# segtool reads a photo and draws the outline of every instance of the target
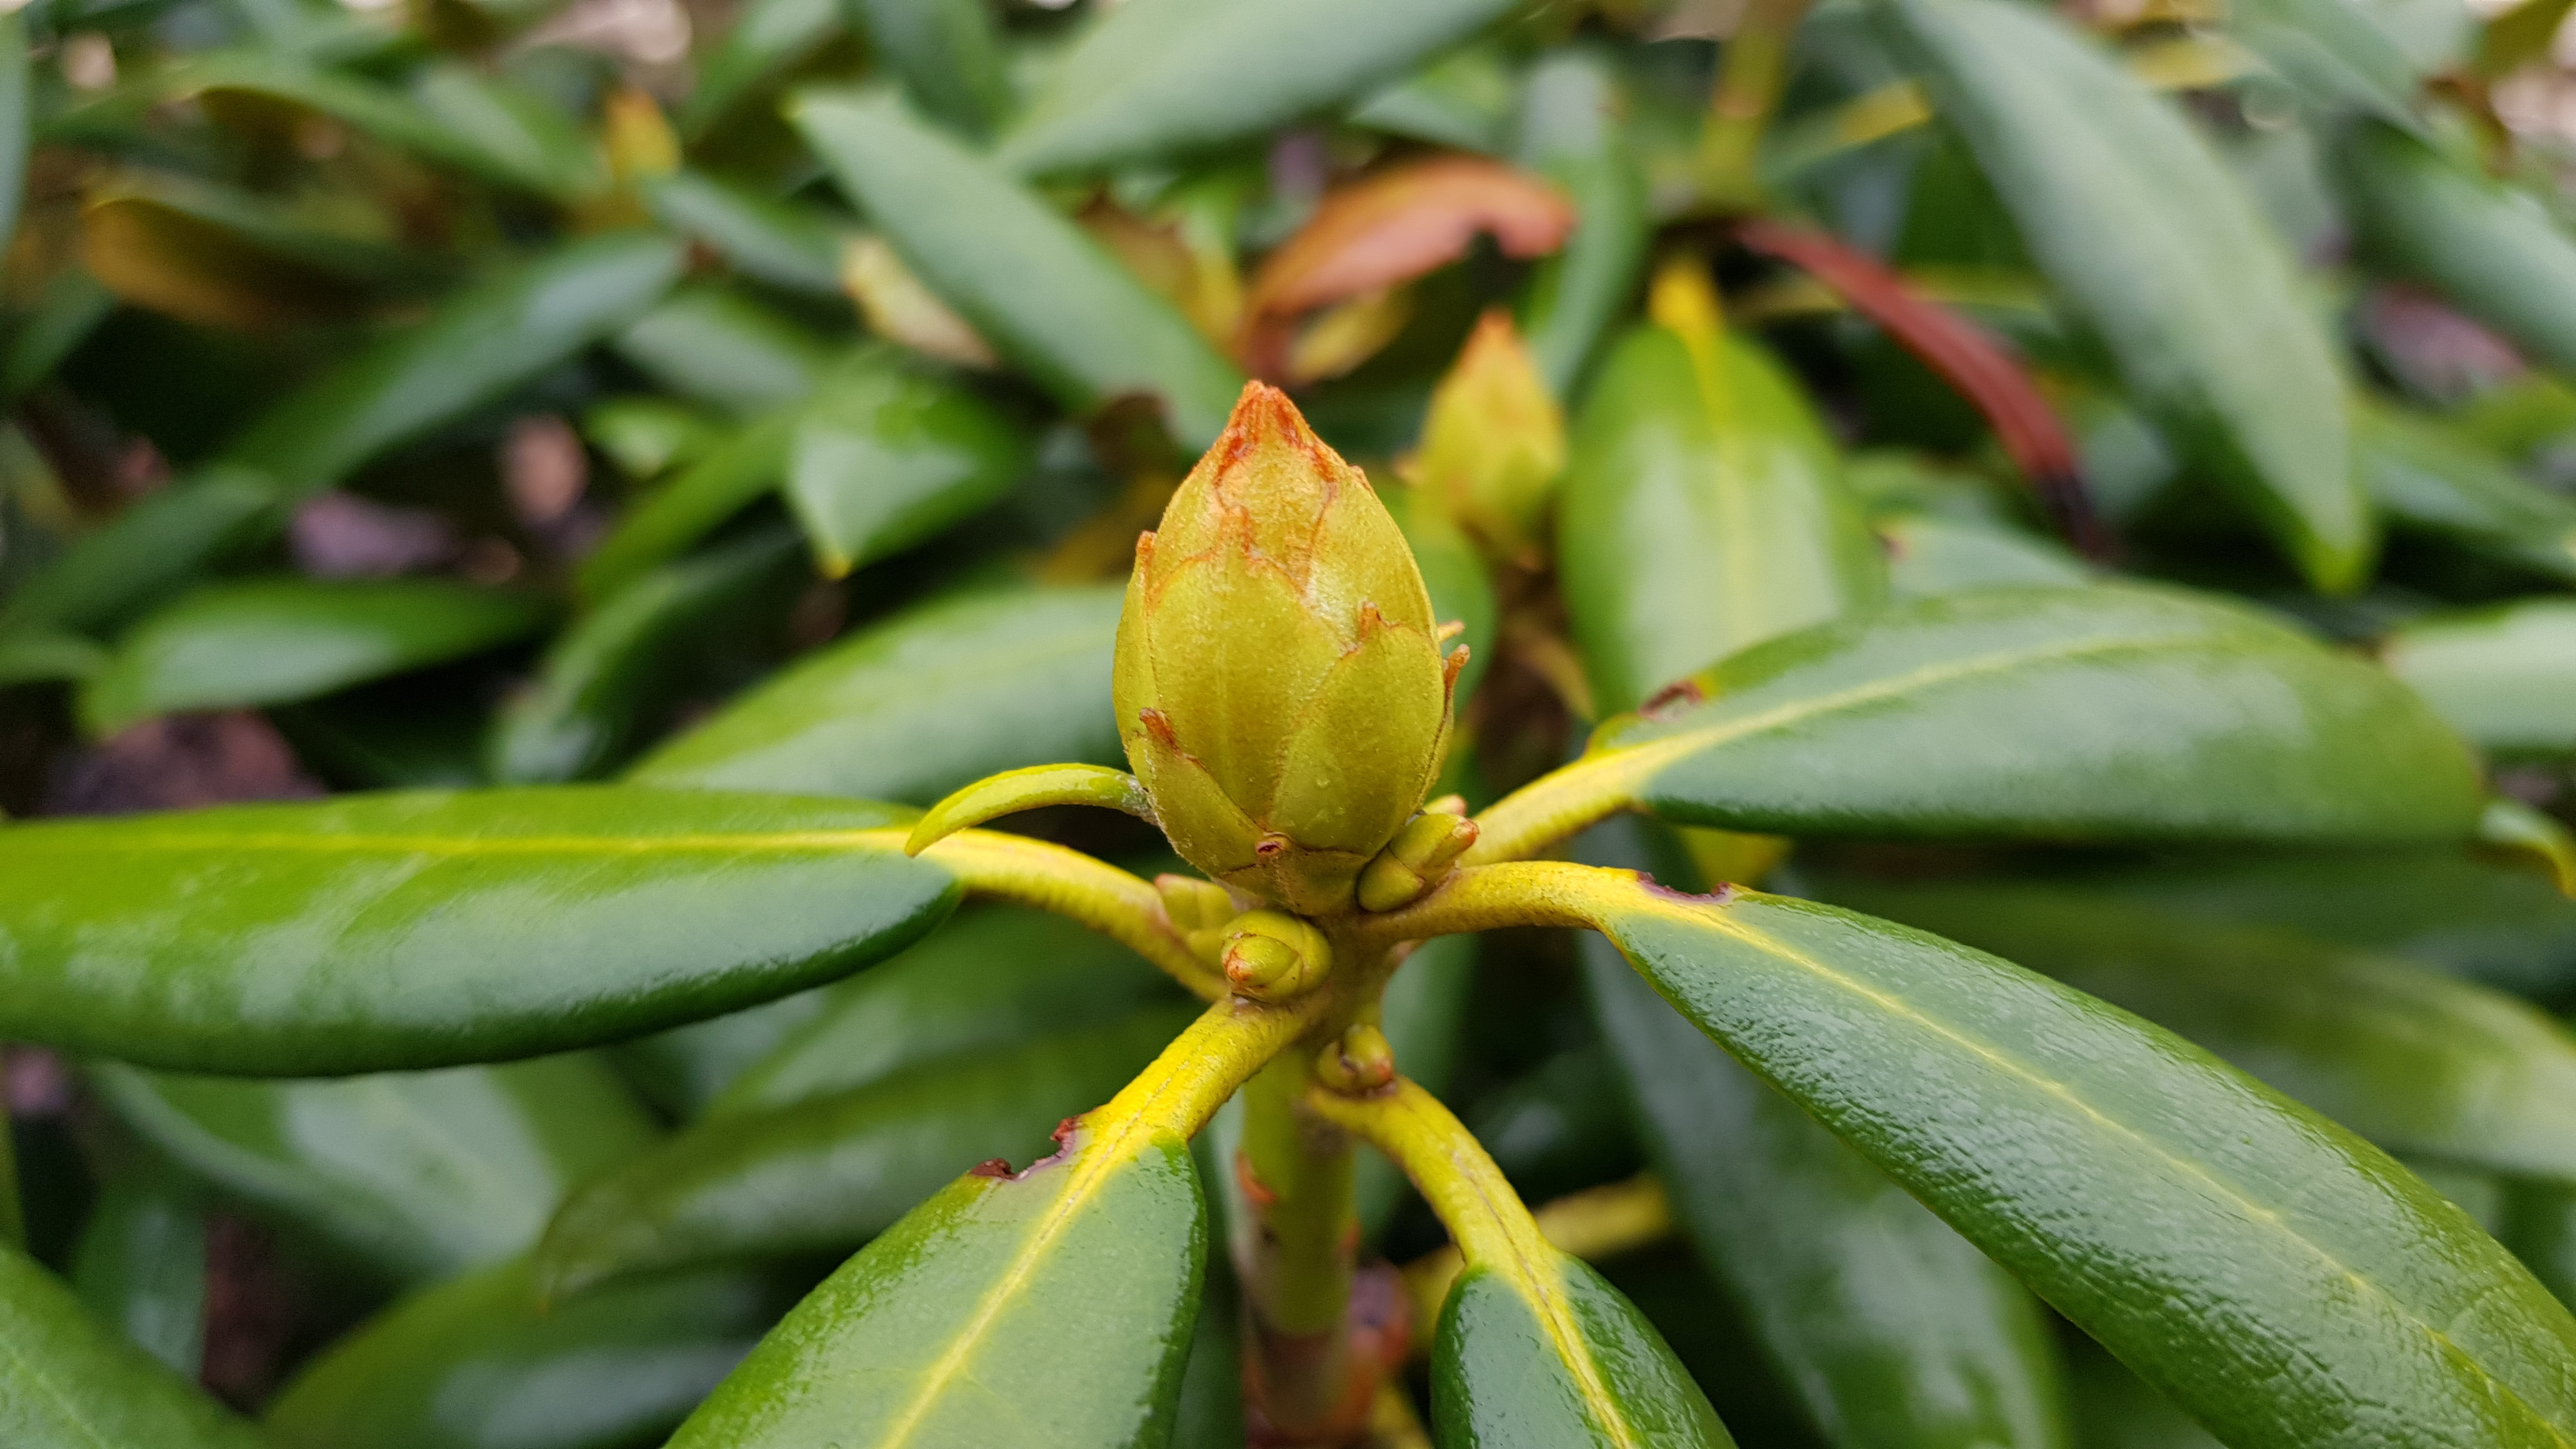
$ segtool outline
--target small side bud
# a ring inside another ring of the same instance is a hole
[[[1227,928],[1239,912],[1232,895],[1221,886],[1205,880],[1169,873],[1156,876],[1154,884],[1168,918],[1194,955],[1213,966],[1219,963],[1227,937]]]
[[[1379,1090],[1393,1081],[1396,1070],[1391,1045],[1376,1025],[1353,1024],[1337,1040],[1326,1045],[1319,1054],[1315,1069],[1316,1078],[1331,1091],[1353,1095]]]
[[[1441,497],[1449,513],[1482,539],[1491,553],[1506,559],[1535,558],[1557,482],[1568,460],[1565,417],[1506,312],[1488,311],[1433,394],[1419,450],[1400,465],[1405,477]]]
[[[1302,994],[1320,983],[1331,967],[1330,945],[1320,930],[1300,918],[1272,910],[1255,910],[1236,917],[1229,928],[1221,960],[1223,972],[1238,993],[1261,1000],[1281,1000]]]
[[[1472,846],[1480,835],[1477,822],[1444,809],[1427,809],[1410,818],[1395,837],[1364,869],[1357,892],[1362,909],[1374,912],[1392,910],[1415,901],[1447,874],[1456,859]]]

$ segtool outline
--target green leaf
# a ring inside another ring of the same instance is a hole
[[[603,188],[608,179],[597,145],[570,116],[497,76],[483,74],[459,62],[447,61],[424,66],[412,80],[409,92],[425,113],[488,160],[486,164],[546,195],[576,200]]]
[[[2202,860],[2081,876],[2080,885],[2147,908],[2215,922],[2271,927],[2320,941],[2398,957],[2475,982],[2547,1002],[2563,1001],[2576,989],[2576,905],[2537,872],[2474,859],[2457,852],[2340,852],[2329,855]]]
[[[428,1067],[562,1051],[722,1013],[835,978],[909,944],[951,908],[958,886],[945,868],[901,854],[905,811],[863,803],[604,787],[405,793],[167,815],[29,823],[0,832],[0,1036],[176,1070],[313,1076]]]
[[[545,1304],[536,1296],[525,1260],[513,1260],[416,1292],[354,1329],[307,1364],[267,1408],[263,1428],[281,1449],[618,1449],[667,1432],[730,1370],[775,1315],[776,1295],[742,1274],[698,1273],[608,1290],[572,1303]]]
[[[2374,1147],[2187,1043],[2045,978],[1949,942],[1829,907],[1742,891],[1700,899],[1598,874],[1579,886],[1592,919],[1679,1010],[2237,1449],[2371,1442],[2562,1445],[2576,1419],[2576,1321],[2464,1214]]]
[[[824,989],[813,1011],[729,1082],[705,1109],[710,1117],[755,1112],[854,1090],[942,1058],[998,1050],[1043,1034],[1096,1026],[1129,1016],[1141,1005],[1171,996],[1169,979],[1127,949],[1059,915],[996,904],[964,911],[918,945],[865,974]]]
[[[1538,262],[1519,323],[1532,355],[1560,400],[1573,398],[1602,340],[1630,304],[1645,258],[1649,233],[1646,185],[1625,133],[1626,99],[1614,68],[1603,55],[1581,50],[1550,52],[1533,67],[1526,84],[1517,150],[1520,162],[1550,179],[1573,200],[1578,222],[1558,253]]]
[[[1197,1003],[1144,1007],[1110,1024],[950,1054],[856,1088],[805,1098],[784,1106],[716,1115],[587,1185],[566,1201],[548,1228],[536,1261],[549,1295],[571,1295],[629,1275],[711,1263],[849,1250],[882,1232],[948,1182],[962,1162],[1032,1156],[1059,1122],[1109,1098],[1199,1013]]]
[[[1977,589],[2041,586],[2076,587],[2092,581],[2094,574],[2081,558],[2062,546],[2009,527],[1926,512],[1907,512],[1877,517],[1872,524],[1888,555],[1889,592],[1899,599],[1917,599]]]
[[[865,29],[868,40],[902,82],[921,111],[964,135],[982,137],[1002,117],[1012,97],[994,21],[983,0],[855,0],[853,15]]]
[[[2576,583],[2576,504],[2537,486],[2515,473],[2507,462],[2436,419],[2371,405],[2353,410],[2359,474],[2372,499],[2395,524],[2454,539],[2477,553],[2541,573],[2563,583]]]
[[[0,615],[0,629],[17,636],[44,630],[101,631],[171,593],[201,566],[237,546],[273,532],[284,516],[277,488],[266,476],[240,468],[210,468],[133,504],[106,525],[75,540],[65,552],[11,595]]]
[[[0,23],[0,199],[0,237],[0,246],[5,246],[16,232],[25,184],[30,135],[29,75],[27,34],[23,18],[14,13]]]
[[[687,397],[748,416],[804,399],[834,361],[830,347],[808,330],[734,290],[714,285],[683,287],[619,332],[613,344],[619,356],[670,390]]]
[[[821,650],[646,758],[628,778],[653,786],[765,790],[932,803],[962,785],[1009,768],[1062,761],[1114,764],[1122,760],[1110,702],[1110,669],[1121,591],[1102,587],[971,595],[922,605]]]
[[[2418,126],[2410,107],[2418,82],[2414,66],[2369,9],[2346,0],[2246,0],[2228,11],[2225,29],[2279,74],[2313,107],[2331,116],[2355,110],[2410,129]]]
[[[34,629],[0,633],[0,686],[37,682],[83,680],[95,674],[106,664],[108,653],[94,642],[78,635]]]
[[[1463,714],[1492,659],[1500,609],[1493,580],[1481,553],[1449,517],[1420,492],[1409,487],[1384,489],[1379,495],[1399,524],[1425,582],[1436,621],[1464,626],[1453,642],[1470,650],[1468,658],[1451,691],[1455,710]]]
[[[95,1320],[110,1327],[179,1374],[194,1377],[202,1364],[207,1288],[207,1217],[193,1190],[177,1185],[173,1174],[145,1170],[105,1183],[76,1244],[70,1274],[75,1293]]]
[[[2079,1337],[2070,1345],[2072,1404],[2085,1449],[2223,1449],[2219,1442],[2170,1401],[2154,1391],[2100,1347]]]
[[[2078,590],[1998,590],[1934,598],[1760,645],[1697,678],[1698,702],[1605,724],[1584,759],[1488,814],[1487,841],[1519,842],[1529,830],[1551,838],[1626,799],[1680,823],[1804,835],[2376,842],[2466,839],[2483,808],[2476,764],[2421,700],[2373,665],[2327,649],[2253,612],[2176,592],[2104,585]]]
[[[999,413],[969,393],[889,362],[858,370],[838,385],[827,384],[805,409],[791,446],[785,483],[787,500],[813,547],[818,567],[828,577],[839,577],[868,562],[911,548],[999,500],[1030,463],[1030,447]]]
[[[431,579],[340,581],[276,578],[207,587],[146,618],[130,630],[81,693],[84,725],[102,735],[154,715],[191,710],[262,706],[310,699],[348,686],[478,653],[527,634],[542,623],[546,610],[539,599]]]
[[[1101,15],[1057,62],[1001,140],[1002,163],[1025,174],[1087,169],[1221,146],[1355,99],[1509,12],[1512,0],[1421,0],[1393,7],[1362,0],[1312,0],[1288,7],[1255,0],[1142,0]]]
[[[818,208],[759,195],[701,171],[685,168],[642,185],[644,197],[659,221],[710,246],[742,275],[784,289],[826,296],[840,296],[839,255],[850,228]]]
[[[1498,154],[1505,150],[1505,138],[1519,95],[1519,78],[1500,46],[1488,41],[1458,47],[1367,96],[1348,112],[1349,123],[1391,135],[1484,154]]]
[[[397,329],[271,408],[224,451],[225,461],[271,476],[291,496],[330,485],[374,457],[501,398],[633,319],[666,291],[679,274],[684,248],[666,237],[626,231],[577,241],[535,260],[503,269],[440,305],[431,320]]]
[[[642,1150],[655,1135],[652,1124],[615,1076],[595,1057],[567,1056],[494,1067],[285,1082],[156,1074],[107,1063],[94,1069],[92,1080],[117,1115],[164,1154],[236,1200],[317,1234],[361,1264],[404,1280],[433,1279],[512,1256],[532,1244],[568,1188]]]
[[[2536,200],[2454,161],[2417,138],[2385,125],[2360,120],[2339,133],[2331,169],[2350,220],[2357,257],[2377,270],[2427,284],[2467,313],[2506,335],[2546,364],[2562,371],[2576,369],[2576,245]]]
[[[990,1449],[1117,1449],[1160,1442],[1168,1434],[1197,1306],[1206,1238],[1205,1210],[1187,1145],[1158,1134],[1131,1149],[1088,1143],[1008,1177],[970,1173],[954,1181],[859,1253],[794,1310],[671,1439],[671,1449],[800,1449],[827,1443],[850,1449],[956,1445]]]
[[[685,139],[700,140],[760,88],[845,31],[844,11],[838,0],[754,0],[741,9],[721,41],[697,63],[697,81],[673,113],[675,125]]]
[[[2504,756],[2562,756],[2576,751],[2576,600],[2543,596],[2481,609],[2425,616],[2398,629],[2382,646],[2382,656],[2391,672],[2417,690],[2452,727],[2487,751]]]
[[[2397,1154],[2576,1187],[2576,1039],[2538,1010],[2495,992],[2386,958],[2312,942],[2275,930],[2210,924],[2070,889],[1996,883],[1918,885],[1852,883],[1835,898],[2012,958],[2172,1030]]]
[[[2350,475],[2341,379],[2329,338],[2301,294],[2289,255],[2210,147],[2173,108],[2056,17],[2002,0],[1883,0],[1881,10],[1922,71],[1941,113],[1965,138],[2057,293],[2107,349],[2134,399],[2198,468],[2236,491],[2316,586],[2343,590],[2360,582],[2373,547],[2371,516]]]
[[[40,1266],[15,1249],[0,1246],[0,1339],[9,1349],[0,1359],[0,1440],[15,1449],[264,1449],[262,1437],[135,1346],[116,1338],[88,1317],[75,1297]]]
[[[1589,1266],[1560,1252],[1551,1261],[1518,1265],[1526,1276],[1550,1280],[1575,1340],[1568,1344],[1510,1272],[1488,1264],[1471,1264],[1455,1283],[1440,1316],[1431,1362],[1433,1415],[1442,1449],[1623,1449],[1635,1445],[1696,1449],[1735,1443],[1652,1325]]]
[[[777,487],[784,473],[803,407],[791,402],[758,417],[713,446],[627,511],[578,567],[577,582],[580,593],[601,610],[623,592],[634,587]]]
[[[1086,414],[1131,393],[1159,401],[1175,437],[1195,449],[1217,437],[1244,378],[1166,301],[1044,200],[956,142],[919,122],[894,97],[815,90],[792,102],[791,118],[849,195],[880,230],[906,267],[983,337],[1070,411]]]
[[[1855,499],[1844,489],[1831,443],[1792,379],[1755,344],[1731,335],[1692,339],[1666,327],[1642,327],[1617,344],[1576,421],[1559,507],[1557,558],[1570,625],[1602,712],[1629,710],[1670,682],[1760,641],[1876,604],[1886,589],[1880,551]]]
[[[1701,1260],[1732,1295],[1783,1384],[1790,1386],[1827,1444],[1857,1446],[2020,1446],[2055,1449],[2067,1443],[2061,1374],[2045,1315],[2029,1293],[1862,1157],[1750,1074],[1668,1006],[1598,937],[1583,939],[1585,976],[1596,1016],[1628,1076],[1652,1159]]]
[[[485,751],[490,776],[503,783],[540,783],[597,777],[620,762],[704,668],[692,667],[710,650],[739,648],[743,633],[764,605],[781,606],[805,572],[792,566],[797,540],[785,529],[770,529],[655,569],[625,586],[563,632],[548,648],[530,688],[509,700],[495,717]]]

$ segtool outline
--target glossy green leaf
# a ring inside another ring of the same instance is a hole
[[[2036,974],[1943,940],[1833,908],[1745,891],[1704,899],[1595,875],[1567,888],[1673,1006],[2238,1449],[2371,1443],[2560,1444],[2576,1421],[2576,1321],[2471,1220],[2374,1147],[2178,1038]]]
[[[2390,956],[2534,999],[2558,1003],[2576,991],[2576,905],[2537,872],[2448,852],[2341,852],[2320,855],[2203,860],[2083,875],[2081,886],[2156,910],[2215,922],[2269,927],[2321,941]]]
[[[947,1183],[964,1163],[1035,1156],[1056,1124],[1109,1098],[1199,1013],[1196,1003],[1174,1003],[1130,1012],[1120,1021],[1006,1045],[972,1048],[856,1087],[772,1108],[714,1116],[592,1182],[569,1199],[546,1231],[537,1269],[550,1294],[578,1294],[597,1284],[640,1273],[711,1263],[851,1249],[884,1231]]]
[[[0,686],[49,681],[79,681],[96,674],[105,664],[109,655],[101,646],[82,636],[37,629],[20,632],[0,632]]]
[[[744,414],[758,413],[803,399],[824,375],[833,361],[831,349],[815,335],[767,307],[731,289],[711,285],[682,288],[618,333],[613,345],[618,355],[664,386],[688,398]]]
[[[1511,10],[1510,0],[1421,0],[1393,7],[1360,0],[1314,0],[1287,7],[1254,0],[1144,0],[1100,16],[1053,67],[1000,142],[1003,163],[1026,174],[1092,168],[1218,146],[1246,138],[1360,96]]]
[[[1983,836],[2369,842],[2466,839],[2483,805],[2470,754],[2419,699],[2370,663],[2331,651],[2251,611],[2160,589],[2099,586],[2078,590],[1993,590],[1934,598],[1760,645],[1697,678],[1700,701],[1604,725],[1585,758],[1487,817],[1487,841],[1555,835],[1624,797],[1680,823],[1785,833],[1957,838]]]
[[[1433,1418],[1443,1449],[1616,1449],[1645,1444],[1686,1449],[1734,1445],[1707,1401],[1651,1324],[1587,1264],[1558,1252],[1553,1261],[1520,1265],[1556,1281],[1579,1343],[1564,1344],[1510,1275],[1489,1265],[1473,1264],[1458,1278],[1441,1313],[1431,1363]]]
[[[970,595],[923,605],[852,636],[800,663],[646,758],[629,776],[638,783],[675,787],[766,790],[931,803],[958,787],[1007,768],[1062,761],[1121,762],[1109,696],[1110,666],[1121,591],[1104,587]]]
[[[2382,646],[2382,656],[2391,671],[2422,694],[2451,726],[2484,749],[2504,756],[2557,756],[2576,751],[2576,601],[2546,596],[2471,611],[2425,616],[2398,629]]]
[[[277,1449],[625,1449],[669,1430],[738,1362],[776,1313],[776,1296],[755,1280],[732,1272],[687,1274],[609,1290],[569,1303],[541,1303],[524,1260],[509,1261],[418,1291],[356,1328],[307,1364],[267,1408],[262,1426]]]
[[[2396,961],[2260,928],[2216,925],[2062,888],[1969,882],[1952,885],[1855,885],[1835,898],[2012,958],[2174,1031],[2399,1155],[2576,1186],[2576,1039],[2539,1011],[2504,995]]]
[[[1542,1201],[1639,1172],[1645,1165],[1617,1064],[1598,1042],[1562,1050],[1473,1100],[1462,1120],[1526,1201]]]
[[[261,1436],[138,1348],[123,1341],[89,1317],[76,1298],[47,1271],[15,1249],[0,1246],[0,1342],[9,1350],[0,1356],[0,1440],[15,1449],[264,1449]]]
[[[982,0],[855,0],[853,13],[873,45],[924,112],[963,134],[981,137],[1000,119],[1012,99],[994,19]]]
[[[107,734],[141,719],[172,712],[293,703],[363,682],[471,655],[524,636],[539,626],[547,612],[539,599],[432,579],[340,581],[277,578],[207,587],[146,618],[129,631],[81,693],[81,714],[89,729]]]
[[[2503,333],[2553,368],[2576,369],[2576,245],[2539,202],[2446,157],[2425,142],[2386,125],[2358,122],[2339,133],[2332,171],[2349,214],[2357,256],[2379,270],[2427,284],[2474,317]]]
[[[1571,629],[1603,712],[1633,709],[1664,685],[1752,644],[1875,604],[1886,588],[1879,546],[1840,477],[1832,445],[1794,381],[1757,344],[1732,336],[1710,338],[1706,354],[1672,329],[1645,326],[1630,333],[1611,353],[1576,422],[1559,504],[1557,559]]]
[[[95,1069],[94,1082],[121,1118],[169,1157],[239,1201],[320,1235],[361,1262],[402,1279],[430,1279],[509,1257],[532,1244],[567,1189],[647,1146],[654,1128],[617,1079],[596,1058],[568,1056],[494,1067],[286,1082],[157,1074],[108,1064]]]
[[[2245,0],[2226,13],[2226,32],[2261,58],[2313,107],[2329,115],[2356,110],[2399,126],[2416,127],[2410,104],[2417,87],[2415,68],[2372,11],[2344,0]]]
[[[1561,401],[1572,399],[1601,343],[1630,303],[1645,260],[1649,232],[1646,186],[1624,126],[1626,100],[1613,67],[1603,55],[1578,50],[1549,53],[1533,67],[1526,83],[1517,149],[1519,161],[1554,182],[1574,202],[1577,224],[1559,252],[1539,263],[1519,321],[1531,354]]]
[[[945,868],[901,854],[903,811],[864,803],[622,788],[558,787],[543,790],[405,793],[167,815],[34,823],[0,831],[0,1036],[176,1070],[306,1076],[416,1068],[532,1055],[613,1040],[742,1007],[834,978],[911,943],[951,908],[958,888]]]
[[[2576,584],[2576,504],[2523,479],[2503,460],[2437,420],[2382,407],[2365,407],[2354,409],[2356,455],[2365,489],[2395,525],[2453,538],[2471,550]]]
[[[740,9],[723,39],[697,63],[697,81],[672,118],[680,132],[692,140],[703,136],[744,103],[751,94],[844,31],[844,13],[839,0],[754,0]]]
[[[1206,1241],[1205,1210],[1187,1144],[1167,1135],[1103,1162],[1103,1146],[1080,1147],[1011,1175],[959,1177],[853,1258],[794,1310],[671,1439],[671,1449],[804,1449],[817,1443],[864,1449],[901,1445],[993,1449],[1116,1449],[1161,1442],[1168,1434],[1197,1307]]]
[[[1520,88],[1511,61],[1499,46],[1489,42],[1458,47],[1370,94],[1348,113],[1352,125],[1450,148],[1489,154],[1501,154]]]
[[[580,418],[583,436],[630,478],[639,481],[651,480],[675,465],[691,462],[719,444],[726,432],[725,424],[702,408],[656,395],[629,395],[607,399],[588,408]]]
[[[2092,581],[2094,574],[2081,558],[2063,546],[2005,526],[1957,519],[1927,512],[1911,512],[1878,517],[1872,524],[1886,550],[1890,594],[1904,600],[1986,588],[2041,586],[2073,587]]]
[[[1656,1168],[1703,1263],[1730,1292],[1778,1376],[1794,1392],[1825,1444],[1893,1449],[1905,1446],[2058,1448],[2067,1444],[2060,1370],[2044,1314],[2029,1293],[1857,1153],[1747,1072],[1654,994],[1605,942],[1586,936],[1585,975],[1596,1015],[1628,1076]]]
[[[748,536],[653,570],[621,589],[562,633],[548,648],[530,688],[509,700],[495,718],[485,751],[489,774],[497,782],[521,784],[593,778],[619,763],[698,672],[691,663],[712,648],[735,644],[761,604],[780,605],[804,572],[792,567],[797,541],[782,528]]]
[[[648,205],[661,222],[708,245],[743,275],[778,287],[820,295],[840,295],[839,256],[848,229],[817,208],[762,196],[704,172],[684,168],[642,187]]]
[[[999,500],[1029,464],[1029,446],[996,410],[957,388],[890,362],[821,388],[803,413],[789,453],[785,483],[788,504],[804,528],[822,573],[837,578],[869,562],[912,547]]]
[[[684,249],[669,238],[628,231],[580,240],[528,263],[503,269],[441,305],[429,321],[400,328],[298,390],[258,419],[224,451],[228,462],[269,475],[291,495],[327,486],[371,459],[503,396],[637,317],[678,277]]]
[[[2132,397],[2197,469],[2234,489],[2319,587],[2345,589],[2359,582],[2373,547],[2371,516],[2351,477],[2341,381],[2330,341],[2300,292],[2289,255],[2222,163],[2175,109],[2054,16],[2003,0],[1884,0],[1881,10],[1923,72],[1941,115],[1963,135],[2061,299],[2109,351]]]
[[[792,402],[762,415],[713,445],[627,512],[581,563],[576,579],[582,594],[602,610],[619,594],[636,586],[777,487],[787,466],[802,409]]]
[[[234,548],[273,532],[284,516],[278,489],[264,474],[220,466],[200,473],[131,505],[112,522],[75,540],[52,564],[26,581],[0,609],[0,628],[16,636],[40,630],[99,631],[115,624],[177,589],[197,568]]]
[[[809,91],[793,103],[792,116],[806,139],[912,272],[992,345],[1071,411],[1085,414],[1130,393],[1157,400],[1175,436],[1194,449],[1214,441],[1244,378],[1168,303],[1047,202],[953,140],[919,122],[893,97]]]
[[[2220,1443],[2169,1400],[2148,1387],[2116,1359],[2088,1340],[2075,1343],[2070,1349],[2072,1398],[2082,1449],[2221,1449]]]
[[[83,209],[84,260],[135,302],[191,318],[250,328],[355,313],[372,290],[418,291],[448,270],[437,256],[399,247],[357,225],[325,225],[319,209],[271,200],[243,190],[186,178],[139,173],[90,192]]]
[[[69,1277],[77,1297],[93,1317],[183,1376],[195,1376],[202,1362],[207,1299],[207,1221],[197,1193],[178,1184],[170,1173],[139,1173],[105,1184],[76,1244]]]
[[[864,1087],[912,1067],[963,1054],[989,1053],[1039,1035],[1107,1024],[1171,993],[1169,979],[1127,949],[1063,917],[1019,907],[994,905],[965,911],[910,950],[859,977],[825,988],[812,1011],[731,1081],[706,1109],[711,1117],[762,1111]]]
[[[531,120],[524,112],[536,103],[522,96],[496,102],[497,84],[442,65],[426,68],[409,94],[342,68],[327,68],[279,51],[241,48],[204,53],[170,69],[158,84],[164,97],[175,99],[213,91],[242,93],[321,112],[369,133],[383,143],[490,182],[564,200],[573,199],[600,181],[594,154],[569,150],[561,132],[570,125],[559,117]]]

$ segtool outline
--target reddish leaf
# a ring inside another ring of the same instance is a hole
[[[2063,428],[2013,354],[2003,344],[1955,312],[1913,292],[1897,273],[1825,232],[1757,219],[1740,225],[1735,235],[1747,248],[1793,263],[1833,290],[1944,379],[1985,416],[2008,455],[2033,486],[2060,532],[2087,554],[2099,557],[2107,545],[2082,487],[2076,453]]]

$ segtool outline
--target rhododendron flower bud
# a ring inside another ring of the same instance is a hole
[[[1438,772],[1450,723],[1450,691],[1464,650],[1442,659],[1422,578],[1402,535],[1364,476],[1316,437],[1285,394],[1257,382],[1246,388],[1223,434],[1179,486],[1156,532],[1142,536],[1118,634],[1113,694],[1126,754],[1174,848],[1208,875],[1304,915],[1349,909],[1360,871],[1412,815]]]
[[[1562,411],[1506,312],[1487,312],[1432,395],[1419,450],[1403,462],[1404,477],[1439,497],[1447,511],[1502,559],[1526,560],[1536,555],[1557,483],[1568,462],[1567,430]]]

